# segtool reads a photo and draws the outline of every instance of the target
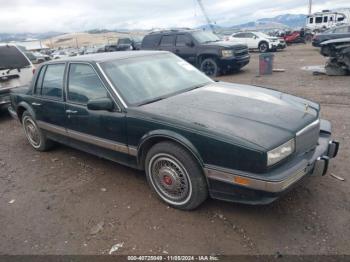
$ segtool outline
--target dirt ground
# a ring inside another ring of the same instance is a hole
[[[120,244],[116,254],[274,254],[278,252],[282,254],[350,254],[350,125],[350,77],[313,76],[311,72],[301,70],[302,66],[322,65],[324,60],[312,46],[297,45],[275,54],[275,68],[283,68],[287,71],[257,78],[258,54],[252,54],[252,62],[239,74],[219,77],[224,81],[267,86],[319,102],[322,106],[322,116],[333,123],[334,137],[341,142],[341,149],[337,158],[332,161],[329,174],[324,177],[310,177],[300,186],[273,204],[266,206],[250,206],[228,203],[209,199],[197,211],[187,212],[179,211],[168,207],[152,196],[143,173],[61,145],[48,153],[36,153],[26,141],[20,126],[4,112],[0,118],[0,254],[107,254],[113,245]],[[329,175],[331,173],[346,179],[341,181]]]

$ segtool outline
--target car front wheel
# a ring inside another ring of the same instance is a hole
[[[194,209],[204,202],[208,195],[207,183],[200,167],[197,162],[187,150],[176,144],[171,142],[161,142],[151,148],[146,157],[146,164],[145,166],[148,183],[154,192],[160,199],[173,207],[184,210],[190,210]]]
[[[49,149],[53,146],[53,142],[52,141],[47,139],[45,135],[40,129],[33,118],[28,112],[24,112],[22,116],[22,124],[24,131],[25,134],[28,141],[33,148],[39,151],[45,151]]]
[[[269,48],[268,43],[264,42],[263,42],[259,44],[259,50],[261,53],[265,53],[268,52]]]
[[[219,68],[217,62],[214,58],[207,58],[203,60],[200,65],[200,70],[206,74],[206,75],[211,77],[215,77],[219,75]]]

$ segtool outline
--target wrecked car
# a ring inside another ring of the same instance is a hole
[[[339,26],[334,28],[329,29],[326,31],[315,35],[312,40],[312,45],[315,47],[320,47],[321,43],[326,41],[328,40],[344,38],[349,38],[350,36],[350,26],[348,25]]]
[[[270,89],[253,86],[214,81],[185,61],[171,53],[162,51],[129,51],[89,55],[48,62],[40,65],[30,86],[14,90],[11,95],[11,105],[9,111],[13,117],[19,119],[29,144],[37,151],[46,151],[58,142],[140,170],[144,170],[151,189],[165,203],[178,209],[189,210],[196,208],[210,196],[216,199],[251,204],[269,204],[311,175],[322,176],[326,174],[330,159],[337,155],[339,144],[331,138],[332,130],[330,122],[320,118],[320,106],[314,102]]]
[[[325,69],[327,75],[339,76],[344,75],[350,75],[350,38],[340,38],[342,39],[337,39],[326,41],[321,44],[321,51],[320,51],[323,56],[328,57],[328,61],[326,62]]]
[[[23,85],[28,85],[32,79],[33,75],[35,69],[31,62],[23,52],[17,46],[9,44],[0,44],[0,107],[6,107],[10,102],[10,89]]]

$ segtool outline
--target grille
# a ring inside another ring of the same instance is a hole
[[[296,138],[296,152],[300,153],[304,153],[309,151],[313,149],[317,146],[319,136],[320,128],[320,122],[321,121],[317,120],[304,128],[297,133]]]
[[[249,51],[248,53],[248,49],[242,49],[240,50],[235,50],[235,55],[238,57],[240,57],[248,55]]]

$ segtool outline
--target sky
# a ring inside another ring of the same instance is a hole
[[[0,33],[25,33],[29,32],[36,33],[53,31],[64,32],[71,32],[84,31],[92,29],[146,29],[172,27],[193,27],[206,24],[205,19],[201,12],[196,0],[0,0]],[[282,0],[278,1],[252,0],[237,1],[233,0],[202,0],[210,18],[219,25],[233,25],[253,21],[261,18],[272,17],[286,13],[297,14],[307,14],[308,0]],[[342,7],[350,7],[350,0],[314,0],[313,11],[320,11],[324,9],[332,9]]]

